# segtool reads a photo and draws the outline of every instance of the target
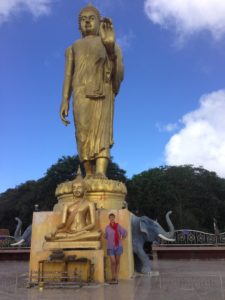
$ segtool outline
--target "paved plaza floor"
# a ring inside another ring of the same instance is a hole
[[[155,271],[159,271],[159,275],[154,277],[148,276],[136,276],[132,279],[125,281],[120,281],[118,285],[97,285],[84,287],[75,289],[49,288],[45,288],[41,291],[37,288],[26,288],[25,285],[28,269],[28,262],[0,261],[0,300],[7,300],[15,299],[24,300],[39,300],[43,299],[50,300],[123,300],[164,300],[168,299],[175,300],[197,300],[201,299],[208,300],[225,300],[225,260],[161,260],[157,263],[153,263],[153,267]]]

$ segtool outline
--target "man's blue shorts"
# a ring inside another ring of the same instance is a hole
[[[113,249],[107,249],[107,255],[110,256],[120,256],[123,252],[123,247],[121,246],[118,247]]]

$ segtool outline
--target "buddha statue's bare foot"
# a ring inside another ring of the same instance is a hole
[[[90,179],[95,178],[95,175],[91,174],[87,174],[85,177],[85,179]]]
[[[45,234],[45,239],[46,241],[50,241],[55,240],[55,236],[56,232],[51,232],[53,233],[50,233],[46,235]]]
[[[107,179],[106,175],[103,173],[96,173],[94,176],[95,179]]]

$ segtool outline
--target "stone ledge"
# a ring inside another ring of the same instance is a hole
[[[162,259],[225,259],[225,247],[223,246],[179,246],[181,247],[175,246],[171,247],[161,246],[153,246],[152,248],[152,252],[153,260]]]
[[[46,250],[65,249],[69,249],[73,250],[80,249],[92,249],[97,250],[101,248],[101,244],[100,241],[84,241],[86,242],[78,241],[55,241],[53,242],[44,242],[43,245],[43,249]]]

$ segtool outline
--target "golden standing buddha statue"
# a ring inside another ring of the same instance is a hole
[[[98,178],[106,178],[106,172],[111,148],[113,144],[113,129],[114,99],[119,91],[120,84],[123,79],[123,73],[124,71],[121,50],[115,41],[115,35],[111,19],[105,18],[101,19],[99,11],[91,5],[89,5],[82,9],[79,15],[79,28],[83,37],[75,42],[66,50],[66,61],[64,82],[63,89],[63,96],[60,111],[60,115],[62,122],[66,125],[70,124],[67,119],[69,108],[69,101],[73,93],[73,112],[76,131],[76,139],[78,152],[80,160],[84,165],[87,178],[93,177]]]

